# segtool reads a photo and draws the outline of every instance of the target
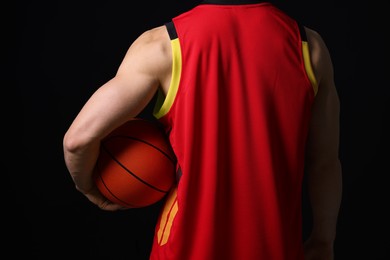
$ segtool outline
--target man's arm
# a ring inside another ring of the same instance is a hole
[[[307,28],[307,33],[313,68],[318,84],[318,92],[315,98],[310,126],[307,148],[306,165],[308,180],[308,189],[310,202],[312,210],[313,224],[313,228],[309,238],[305,243],[305,260],[330,260],[334,258],[333,246],[336,235],[336,228],[342,193],[342,175],[341,164],[339,158],[339,118],[340,106],[337,92],[334,81],[333,67],[330,55],[328,50],[320,35],[313,31]]]
[[[103,197],[97,189],[92,177],[94,168],[99,152],[101,140],[113,130],[125,122],[139,114],[152,98],[159,87],[167,88],[171,66],[170,57],[170,42],[165,27],[158,27],[143,34],[130,46],[115,76],[99,88],[89,99],[78,114],[65,134],[63,141],[64,160],[77,189],[85,195],[89,200],[105,210],[116,210],[121,206],[112,204]]]

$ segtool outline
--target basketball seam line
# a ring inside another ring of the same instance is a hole
[[[137,179],[146,185],[156,190],[157,191],[164,193],[167,193],[168,191],[163,190],[156,187],[145,181],[131,171],[124,165],[119,161],[117,159],[112,153],[110,153],[108,149],[102,144],[102,147],[105,152],[124,169],[130,174]]]
[[[115,138],[126,138],[138,141],[146,144],[158,150],[159,151],[173,163],[176,163],[176,161],[170,157],[167,153],[158,147],[150,143],[138,138],[134,137],[119,135],[114,136],[110,137],[110,139]]]
[[[102,183],[106,188],[106,189],[111,195],[111,196],[115,197],[118,201],[120,201],[130,207],[137,207],[137,205],[132,204],[122,200],[123,199],[118,198],[115,194],[113,194],[109,188],[107,186],[101,175],[99,175],[99,179],[100,178]]]

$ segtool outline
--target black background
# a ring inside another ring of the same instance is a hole
[[[136,3],[132,1],[53,1],[14,2],[2,10],[3,43],[2,100],[3,167],[6,172],[3,176],[2,234],[4,254],[9,253],[15,259],[22,256],[35,257],[39,259],[147,259],[151,244],[155,220],[160,205],[118,212],[103,212],[92,205],[76,191],[65,167],[62,151],[62,137],[83,104],[98,87],[112,77],[132,41],[143,31],[162,24],[181,12],[189,9],[200,1],[147,1]],[[340,214],[336,244],[336,259],[390,259],[388,199],[389,193],[387,181],[389,173],[389,124],[388,41],[389,31],[387,27],[388,19],[384,2],[348,3],[322,1],[275,1],[281,8],[321,34],[327,44],[333,58],[337,88],[341,102],[341,141],[340,154],[343,166],[344,195]],[[141,116],[149,117],[150,112],[148,107]]]

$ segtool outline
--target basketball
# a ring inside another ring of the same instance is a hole
[[[113,131],[102,140],[99,156],[96,163],[94,175],[96,184],[101,193],[110,201],[128,208],[136,208],[149,206],[161,200],[169,191],[175,180],[176,160],[172,149],[165,133],[159,125],[153,121],[137,118],[133,118],[122,125]]]

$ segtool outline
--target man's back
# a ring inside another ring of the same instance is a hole
[[[63,141],[65,163],[77,189],[92,203],[104,210],[113,211],[123,207],[107,200],[97,189],[93,176],[96,160],[100,151],[101,140],[117,127],[139,114],[152,99],[158,89],[162,92],[161,101],[156,107],[156,116],[165,126],[178,160],[177,186],[168,197],[157,224],[151,259],[187,260],[230,259],[234,260],[249,259],[295,260],[303,258],[301,230],[301,188],[304,166],[307,174],[308,191],[313,220],[312,231],[304,244],[304,260],[320,259],[333,260],[333,245],[336,235],[336,226],[342,191],[341,164],[338,157],[339,141],[339,100],[334,82],[333,67],[328,49],[318,33],[307,28],[300,28],[295,21],[271,5],[250,0],[208,0],[201,5],[173,19],[172,23],[145,32],[137,38],[129,48],[115,76],[98,88],[84,105],[65,134]],[[307,43],[304,36],[307,31]]]
[[[301,228],[301,195],[306,139],[308,132],[311,108],[316,92],[315,78],[311,73],[310,62],[304,54],[304,31],[295,21],[269,3],[225,5],[218,0],[219,4],[205,3],[175,18],[167,26],[172,42],[174,66],[171,84],[162,110],[156,110],[156,116],[165,125],[177,157],[180,177],[176,188],[168,199],[157,226],[151,259],[303,259]]]

